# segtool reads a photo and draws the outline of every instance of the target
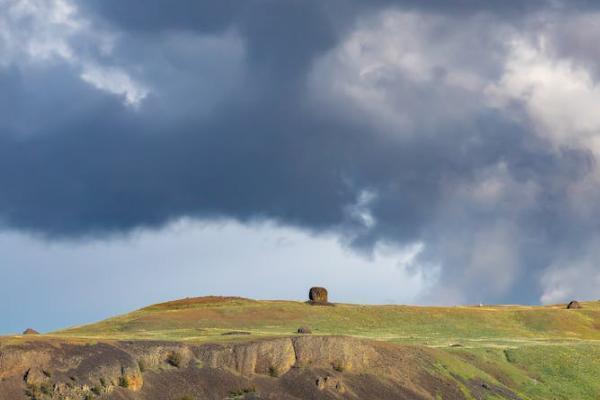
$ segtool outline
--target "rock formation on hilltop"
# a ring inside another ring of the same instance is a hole
[[[322,287],[312,287],[309,291],[309,300],[314,303],[321,304],[327,304],[328,302],[328,290]]]
[[[581,304],[577,301],[573,300],[574,301],[569,302],[566,308],[569,309],[580,309],[582,308]]]

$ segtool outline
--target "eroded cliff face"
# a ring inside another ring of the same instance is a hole
[[[327,336],[300,336],[237,343],[196,345],[179,343],[138,341],[132,342],[102,342],[89,344],[37,338],[26,342],[0,345],[0,400],[37,399],[89,400],[94,399],[153,399],[177,400],[186,399],[342,399],[434,399],[441,393],[444,399],[463,399],[463,395],[457,384],[427,371],[433,362],[427,350],[359,340],[354,338]]]
[[[0,399],[19,399],[23,398],[40,399],[83,399],[98,394],[107,393],[119,386],[124,386],[133,391],[139,391],[143,385],[143,379],[138,364],[131,354],[117,345],[107,343],[85,344],[69,343],[60,341],[35,339],[24,343],[4,345],[0,348]]]

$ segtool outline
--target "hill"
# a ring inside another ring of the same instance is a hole
[[[10,393],[10,399],[25,398],[50,399],[66,393],[74,398],[139,399],[186,399],[262,398],[293,399],[319,398],[381,399],[600,399],[600,302],[584,302],[581,309],[567,310],[564,305],[544,306],[485,306],[459,307],[375,306],[344,304],[325,306],[289,301],[262,301],[233,297],[200,297],[158,304],[96,323],[38,336],[0,338],[0,392]],[[310,327],[312,335],[296,334],[300,326]]]
[[[244,331],[254,338],[258,337],[288,335],[295,333],[298,327],[308,325],[315,334],[332,335],[344,335],[409,344],[422,344],[430,346],[445,346],[456,343],[471,347],[520,343],[538,343],[568,341],[600,340],[600,302],[586,302],[581,310],[566,310],[565,305],[543,306],[493,306],[429,307],[411,306],[336,304],[332,306],[310,306],[303,302],[287,301],[261,301],[232,297],[212,297],[191,298],[153,305],[134,312],[93,324],[60,331],[55,335],[95,338],[203,341],[227,340],[222,334],[233,331]]]

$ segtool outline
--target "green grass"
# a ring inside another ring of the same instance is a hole
[[[468,388],[469,383],[479,379],[504,388],[509,388],[524,399],[600,399],[600,302],[585,302],[580,310],[568,310],[562,305],[533,307],[525,306],[447,307],[375,306],[340,304],[333,306],[312,306],[301,302],[283,301],[258,301],[236,298],[198,298],[160,304],[96,323],[55,332],[51,337],[85,340],[125,339],[130,340],[156,339],[192,342],[219,342],[294,335],[299,326],[309,326],[315,335],[345,335],[383,341],[421,346],[431,353],[436,361],[433,373],[454,380],[463,390],[467,398],[473,398]],[[250,335],[223,335],[229,332],[249,332]]]
[[[96,323],[55,332],[54,335],[92,338],[137,339],[154,339],[188,341],[223,341],[235,339],[235,335],[222,335],[228,332],[237,331],[250,332],[252,337],[288,335],[293,334],[299,326],[309,326],[316,335],[345,335],[410,344],[422,344],[430,346],[446,346],[457,344],[467,347],[477,347],[493,345],[504,347],[539,344],[590,341],[600,341],[600,302],[587,302],[582,310],[567,310],[562,306],[531,307],[523,306],[457,307],[373,306],[342,304],[332,306],[312,306],[301,302],[283,301],[258,301],[235,298],[213,298],[211,302],[200,298],[152,306],[127,314]]]
[[[600,346],[596,344],[575,344],[567,346],[555,346],[550,349],[537,346],[508,350],[512,364],[523,371],[527,371],[531,378],[522,383],[521,390],[535,398],[560,399],[600,399]]]

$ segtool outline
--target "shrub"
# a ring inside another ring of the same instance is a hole
[[[511,353],[508,349],[503,350],[503,351],[506,361],[510,363],[514,363],[515,362],[514,358]]]
[[[40,392],[46,395],[51,395],[53,391],[52,384],[45,382],[40,385]]]
[[[253,387],[249,387],[229,392],[229,396],[228,399],[237,399],[242,398],[245,394],[252,393],[256,393],[256,389],[253,385]]]
[[[181,354],[176,352],[171,352],[167,358],[167,362],[171,365],[175,367],[180,367],[182,363],[182,358]]]
[[[138,365],[140,372],[142,372],[143,373],[146,369],[146,365],[144,361],[145,360],[138,360]]]
[[[101,386],[95,385],[90,389],[92,393],[94,393],[96,395],[100,395],[102,392],[102,388]]]
[[[342,372],[344,371],[344,367],[342,363],[338,362],[334,363],[333,362],[332,367],[333,369],[338,372]]]
[[[32,384],[29,384],[26,389],[25,392],[26,396],[30,397],[33,400],[35,400],[39,395],[39,389],[36,385]]]
[[[297,333],[302,334],[312,334],[312,332],[311,328],[303,326],[304,327],[300,327],[297,329]]]
[[[129,379],[127,376],[121,376],[119,379],[119,386],[123,387],[124,388],[128,388],[130,384]]]

